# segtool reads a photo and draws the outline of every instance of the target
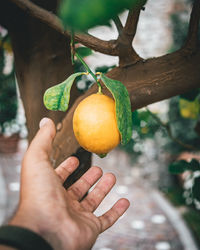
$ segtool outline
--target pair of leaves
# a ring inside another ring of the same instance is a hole
[[[90,0],[62,0],[59,10],[59,15],[61,18],[65,27],[72,28],[74,30],[85,31],[97,25],[103,25],[107,24],[109,20],[113,18],[125,9],[142,7],[146,2],[148,0]]]
[[[186,171],[200,171],[200,165],[199,161],[195,160],[197,159],[193,159],[189,162],[188,162],[184,160],[177,161],[172,163],[172,164],[169,165],[169,172],[173,174],[180,174]]]
[[[130,139],[132,135],[132,119],[131,106],[128,92],[124,85],[119,81],[111,79],[107,77],[101,73],[100,78],[104,84],[109,90],[112,94],[114,99],[115,99],[116,115],[118,128],[121,136],[121,141],[122,145],[127,144]],[[70,97],[70,91],[73,83],[76,78],[81,75],[86,74],[85,72],[80,72],[73,74],[69,77],[63,82],[48,89],[46,91],[44,95],[44,104],[47,109],[54,110],[65,111],[68,109]]]

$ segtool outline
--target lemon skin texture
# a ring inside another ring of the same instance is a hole
[[[106,154],[114,148],[120,143],[120,134],[117,125],[116,115],[115,108],[115,102],[112,98],[100,93],[96,93],[98,94],[93,94],[89,96],[79,103],[74,113],[73,120],[73,128],[75,136],[81,147],[82,147],[88,151],[98,154]]]

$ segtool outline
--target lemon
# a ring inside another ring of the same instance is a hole
[[[81,147],[82,147],[88,151],[101,155],[106,154],[114,148],[120,143],[120,134],[117,125],[116,115],[115,108],[115,101],[111,98],[101,93],[96,93],[98,94],[93,94],[89,96],[79,103],[74,113],[73,120],[73,128],[75,136]]]

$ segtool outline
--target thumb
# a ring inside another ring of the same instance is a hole
[[[39,126],[40,128],[36,135],[32,141],[30,145],[26,154],[27,154],[32,157],[33,157],[38,160],[43,160],[48,158],[52,147],[52,143],[54,139],[56,134],[56,130],[54,122],[50,119],[45,117],[40,122]]]

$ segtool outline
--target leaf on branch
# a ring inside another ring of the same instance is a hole
[[[189,171],[200,171],[200,163],[195,159],[193,159],[189,162],[188,162],[184,160],[182,160],[174,162],[173,163],[169,165],[169,172],[173,174],[180,174],[188,170]]]
[[[112,94],[115,100],[116,114],[118,128],[121,136],[121,141],[122,145],[126,145],[131,138],[132,134],[132,118],[131,105],[129,95],[127,90],[125,86],[119,81],[111,79],[107,77],[103,74],[101,74],[101,79],[102,81]]]
[[[57,110],[62,111],[66,111],[68,108],[70,97],[70,91],[73,83],[76,78],[77,77],[81,75],[86,74],[85,72],[80,72],[73,74],[69,77],[63,82],[50,88],[45,91],[43,99],[44,104],[47,109],[55,111]]]
[[[107,22],[125,9],[133,8],[136,7],[141,6],[141,7],[145,4],[147,0],[108,0],[62,0],[59,10],[59,14],[63,22],[66,27],[70,27],[76,30],[84,31],[88,29],[97,25],[103,25],[107,23]]]

